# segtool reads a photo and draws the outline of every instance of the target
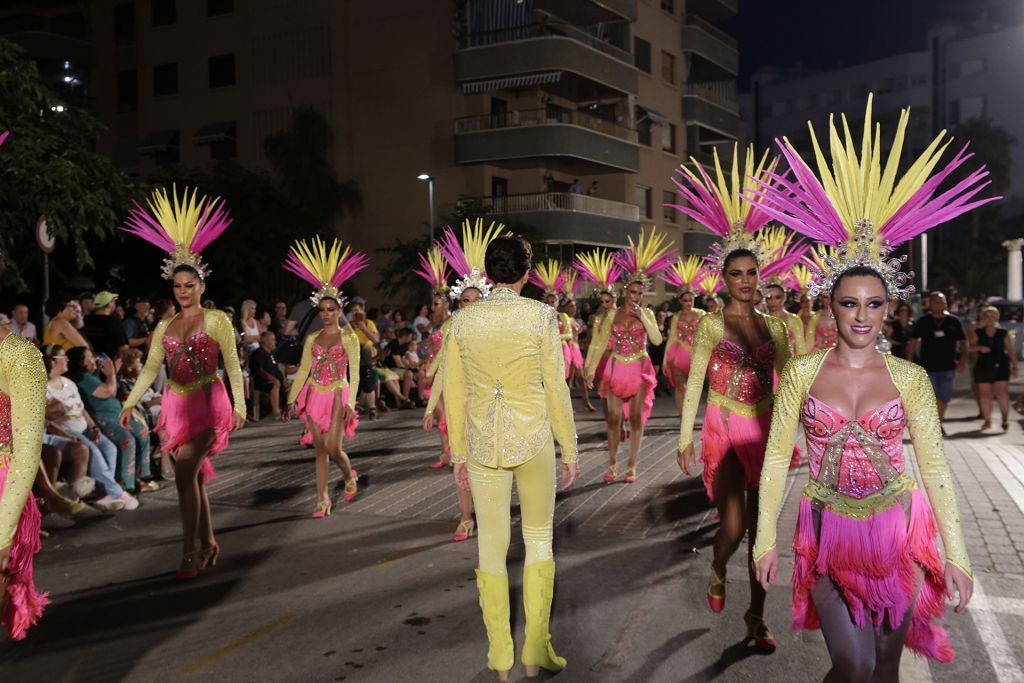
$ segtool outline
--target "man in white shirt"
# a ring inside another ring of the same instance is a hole
[[[38,345],[37,331],[35,325],[28,320],[29,314],[29,307],[25,304],[18,304],[13,307],[11,318],[12,319],[11,326],[12,331],[19,336],[32,342]]]

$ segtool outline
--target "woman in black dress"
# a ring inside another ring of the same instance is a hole
[[[900,358],[904,358],[909,334],[912,324],[910,319],[912,311],[910,305],[905,302],[901,302],[896,307],[892,318],[886,321],[885,328],[885,334],[890,343],[890,350],[891,354]]]
[[[973,374],[977,387],[983,421],[982,430],[990,429],[991,425],[991,406],[993,393],[998,401],[1002,417],[1002,427],[1004,431],[1009,427],[1009,404],[1008,383],[1011,376],[1017,376],[1017,361],[1009,333],[999,326],[999,310],[991,305],[982,309],[979,324],[969,331],[969,340],[970,350],[978,354]]]

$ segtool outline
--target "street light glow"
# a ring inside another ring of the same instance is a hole
[[[428,174],[424,173],[420,173],[417,177],[419,180],[424,181],[430,180],[433,178]]]

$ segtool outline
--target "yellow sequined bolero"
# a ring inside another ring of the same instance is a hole
[[[204,330],[207,335],[216,341],[219,346],[225,370],[230,384],[235,413],[242,418],[246,416],[244,384],[232,324],[229,317],[224,312],[216,310],[204,310]],[[144,393],[153,383],[165,358],[163,338],[171,319],[159,322],[152,336],[146,363],[133,389],[123,404],[125,410],[135,407]]]
[[[347,356],[348,366],[346,382],[349,388],[348,406],[354,409],[358,393],[360,375],[359,370],[360,356],[362,348],[357,336],[351,328],[347,326],[341,329],[341,342]],[[310,373],[312,369],[312,348],[323,329],[308,335],[304,343],[302,357],[288,395],[287,403],[290,405],[294,403],[303,387],[310,378]]]
[[[683,450],[693,443],[693,429],[707,371],[707,367],[713,350],[724,337],[724,314],[720,311],[702,317],[695,332],[691,354],[691,370],[687,380],[681,417],[678,450]],[[789,339],[785,323],[777,318],[756,312],[764,320],[775,347],[775,367],[779,373],[790,358],[789,347]]]
[[[11,401],[12,442],[9,455],[10,465],[0,501],[0,548],[9,547],[17,529],[20,517],[38,470],[45,424],[47,373],[39,350],[25,339],[11,333],[0,344],[0,391],[8,395]]]
[[[530,460],[554,437],[560,446],[564,464],[577,461],[576,433],[569,390],[565,381],[564,362],[556,314],[551,307],[521,296],[508,288],[498,288],[488,297],[453,315],[445,344],[443,367],[443,398],[447,416],[453,463],[465,462],[469,456],[488,467],[512,467]]]
[[[793,350],[795,355],[802,355],[808,353],[811,347],[807,345],[807,340],[806,331],[804,328],[803,322],[798,315],[787,311],[786,314],[786,324],[793,342]]]
[[[666,348],[670,348],[678,339],[678,324],[682,311],[678,311],[672,316],[670,322],[668,342],[667,343]],[[691,310],[698,315],[698,321],[707,314],[706,310],[695,307]]]
[[[890,375],[902,399],[921,477],[941,533],[948,561],[970,576],[971,570],[962,534],[953,478],[944,453],[943,442],[933,387],[924,369],[914,363],[886,354],[884,358]],[[760,496],[756,542],[753,552],[755,560],[761,559],[776,546],[777,521],[784,495],[787,473],[805,400],[823,362],[830,350],[823,350],[792,358],[782,373],[775,402],[769,438],[760,481]]]
[[[585,376],[590,377],[594,375],[598,364],[606,352],[611,332],[611,324],[617,310],[617,306],[595,316],[590,336],[590,340],[584,365]]]

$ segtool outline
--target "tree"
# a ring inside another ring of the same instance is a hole
[[[110,235],[126,211],[131,190],[130,180],[114,166],[111,160],[93,151],[95,136],[101,124],[88,113],[65,103],[39,82],[38,69],[21,47],[0,38],[0,127],[10,131],[10,136],[0,151],[0,252],[7,267],[0,276],[0,285],[12,286],[20,291],[27,290],[26,274],[41,258],[34,244],[33,228],[39,216],[45,214],[50,232],[72,247],[77,270],[94,266],[92,248],[97,240]]]

